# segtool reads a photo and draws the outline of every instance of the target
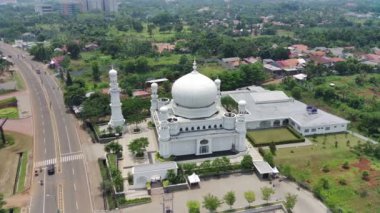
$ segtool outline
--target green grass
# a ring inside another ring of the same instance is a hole
[[[113,169],[117,169],[115,170],[119,169],[117,167],[117,156],[114,154],[108,154],[107,157],[109,165],[111,172]]]
[[[209,77],[215,77],[222,74],[222,73],[227,71],[226,69],[221,66],[217,63],[207,63],[200,65],[198,69],[201,73]]]
[[[103,160],[99,159],[98,162],[102,178],[103,181],[111,181],[110,176],[110,175],[106,166],[103,162]],[[116,200],[113,197],[113,193],[107,193],[106,196],[106,201],[108,205],[108,209],[115,209],[117,206]]]
[[[285,127],[280,127],[282,128],[276,128],[257,130],[252,130],[247,133],[248,138],[257,146],[264,145],[268,145],[271,143],[280,144],[287,141],[291,141],[295,140],[302,139],[302,137],[300,137],[293,133],[292,131]]]
[[[0,118],[6,118],[13,119],[17,119],[19,116],[17,107],[9,107],[1,109],[0,110]]]
[[[28,158],[29,158],[28,153],[28,151],[24,151],[22,156],[19,171],[19,173],[17,185],[17,193],[23,192],[25,187],[25,182],[27,170]]]
[[[17,102],[17,101],[16,97],[12,97],[8,98],[5,99],[1,100],[0,101],[0,108],[1,108],[5,106],[7,106],[16,102]]]
[[[289,31],[285,30],[277,30],[276,33],[277,36],[284,36],[293,38],[294,36],[294,32]]]
[[[17,91],[18,90],[23,90],[25,89],[25,85],[23,79],[19,73],[17,72],[15,72],[14,75],[14,77],[13,77],[16,82]]]
[[[313,145],[300,147],[284,148],[277,149],[275,159],[276,164],[279,166],[283,174],[292,176],[298,182],[304,183],[312,189],[317,186],[321,178],[327,179],[330,184],[330,188],[322,191],[324,202],[330,206],[338,206],[346,210],[350,209],[354,212],[375,212],[380,208],[379,191],[374,187],[369,185],[369,183],[361,179],[361,171],[352,165],[358,162],[358,157],[355,153],[351,151],[352,147],[360,143],[365,143],[365,142],[349,134],[336,134],[324,136],[312,137]],[[380,162],[377,160],[372,160],[372,168],[380,172],[379,166]],[[368,196],[363,198],[359,195],[362,190],[368,191]],[[350,169],[343,169],[342,166],[347,161],[350,165]],[[338,184],[340,179],[346,180],[347,185]],[[323,166],[328,166],[329,172],[322,171]],[[335,142],[339,145],[335,148]],[[377,184],[380,184],[380,180],[377,180]]]

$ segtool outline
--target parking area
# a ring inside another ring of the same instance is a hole
[[[126,209],[129,212],[161,212],[157,209],[163,209],[163,202],[168,206],[174,206],[174,212],[187,212],[186,202],[189,200],[197,200],[202,204],[203,197],[209,193],[217,196],[221,199],[229,191],[234,191],[236,196],[236,201],[234,205],[234,208],[246,207],[248,204],[245,199],[243,193],[246,191],[251,190],[255,192],[256,196],[256,201],[251,205],[256,205],[264,203],[266,202],[261,199],[261,194],[260,187],[267,186],[274,187],[268,181],[259,179],[256,174],[236,174],[223,177],[215,178],[201,179],[200,187],[198,188],[184,191],[174,192],[172,198],[164,202],[163,195],[152,195],[152,203],[133,207]],[[311,193],[304,190],[298,190],[296,185],[294,183],[275,180],[274,185],[275,192],[270,201],[283,200],[287,192],[298,195],[298,201],[294,210],[294,212],[306,212],[313,213],[328,212],[328,210],[320,201],[313,197]],[[228,210],[230,208],[226,204],[222,204],[218,211]],[[207,212],[207,210],[201,207],[201,212]]]

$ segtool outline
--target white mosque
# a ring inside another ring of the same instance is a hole
[[[246,151],[246,132],[245,109],[246,102],[243,100],[239,101],[239,113],[235,114],[227,111],[221,106],[221,97],[220,86],[221,82],[218,78],[214,81],[197,71],[196,63],[194,62],[193,67],[193,71],[183,76],[173,83],[172,92],[173,99],[159,98],[157,92],[158,86],[155,82],[151,86],[151,114],[157,130],[160,155],[166,158],[172,156],[197,155],[207,155],[219,152],[230,151],[237,153]]]

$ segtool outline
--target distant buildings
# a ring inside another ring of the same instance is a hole
[[[80,0],[81,4],[81,9],[83,12],[92,11],[102,11],[108,13],[113,13],[118,12],[118,4],[117,0]]]
[[[52,13],[56,11],[53,6],[54,5],[48,4],[36,4],[35,7],[35,12],[39,14],[39,15],[43,15]]]
[[[80,12],[81,11],[81,7],[79,3],[77,2],[65,2],[60,4],[60,13],[63,15],[67,16],[71,16],[76,14]]]

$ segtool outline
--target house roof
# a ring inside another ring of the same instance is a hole
[[[302,44],[295,44],[290,47],[294,48],[294,50],[301,52],[305,52],[310,48],[306,45]]]
[[[283,60],[275,62],[279,65],[279,67],[283,69],[288,68],[296,68],[299,64],[299,60],[297,59],[286,59],[288,60]]]
[[[141,97],[148,96],[151,94],[149,92],[142,90],[134,90],[132,95],[135,97]]]
[[[273,173],[273,169],[272,168],[269,164],[268,162],[264,161],[253,161],[253,163],[255,167],[260,174],[264,174]]]
[[[175,45],[168,43],[152,43],[154,44],[152,45],[156,47],[158,52],[161,53],[166,50],[169,51],[171,51],[175,49]]]
[[[332,57],[334,58],[330,58],[330,61],[334,63],[341,62],[343,62],[347,60],[337,57]]]

